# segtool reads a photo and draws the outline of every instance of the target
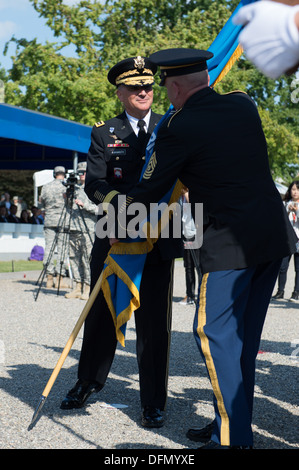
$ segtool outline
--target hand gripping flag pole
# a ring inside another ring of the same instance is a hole
[[[56,365],[42,394],[38,404],[33,415],[31,422],[28,428],[29,431],[33,426],[37,420],[40,412],[46,400],[63,365],[65,360],[68,355],[71,348],[80,330],[100,290],[102,284],[103,274],[102,272],[91,293],[89,298],[78,320]]]

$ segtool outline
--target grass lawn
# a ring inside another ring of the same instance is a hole
[[[41,261],[37,261],[17,260],[13,260],[11,261],[0,261],[0,273],[11,272],[23,271],[42,270],[43,268],[43,262]]]

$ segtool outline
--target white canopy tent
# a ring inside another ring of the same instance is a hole
[[[35,172],[33,175],[34,195],[34,205],[38,207],[38,188],[54,180],[53,170],[41,170],[43,171]]]

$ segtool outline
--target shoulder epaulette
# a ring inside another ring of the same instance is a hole
[[[241,90],[235,90],[225,93],[222,94],[225,95],[237,93],[242,93],[246,95],[247,95],[247,93]]]
[[[182,109],[181,107],[179,110],[178,110],[173,114],[171,116],[168,122],[167,127],[169,127],[171,123],[174,118]]]
[[[106,124],[105,123],[104,121],[99,121],[95,123],[96,128],[97,127],[100,127]]]

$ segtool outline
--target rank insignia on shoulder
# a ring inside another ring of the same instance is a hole
[[[105,123],[104,121],[99,121],[95,123],[96,128],[97,127],[100,127],[106,124]]]
[[[169,116],[170,116],[169,119],[169,120],[167,125],[168,129],[172,121],[175,117],[182,109],[182,108],[179,109],[174,112],[175,113],[171,112]]]
[[[240,93],[247,94],[247,93],[241,90],[232,90],[232,91],[225,93],[223,93],[223,95],[227,95],[231,94]]]

